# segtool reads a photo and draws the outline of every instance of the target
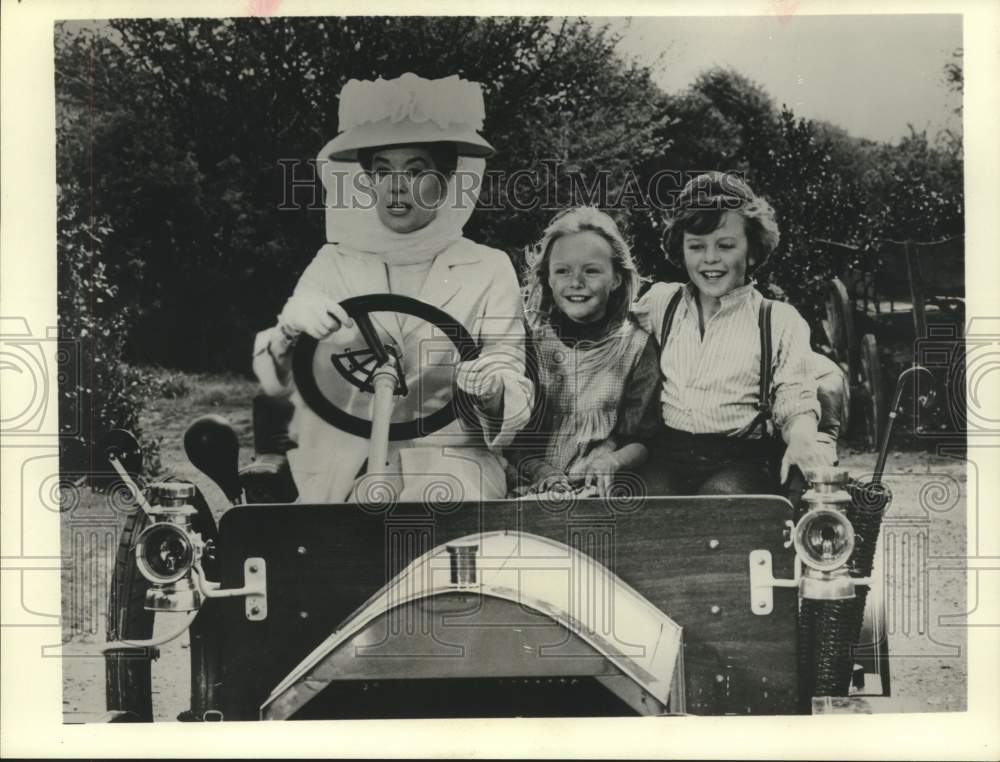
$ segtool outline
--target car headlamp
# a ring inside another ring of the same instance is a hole
[[[191,521],[198,511],[188,502],[194,497],[194,485],[181,482],[164,482],[151,485],[155,504],[152,509],[152,523],[141,532],[135,544],[136,564],[141,575],[152,584],[146,594],[145,609],[166,611],[192,611],[200,608],[202,596],[192,577],[192,569],[200,560],[204,547],[202,537],[193,529]]]
[[[848,473],[840,469],[824,467],[805,470],[805,475],[812,488],[801,497],[807,509],[795,527],[792,538],[799,559],[806,568],[800,579],[800,592],[803,598],[815,600],[840,600],[854,598],[856,581],[851,577],[847,565],[854,551],[856,539],[853,526],[846,513],[852,501],[847,491]]]
[[[171,523],[155,523],[144,530],[138,539],[136,547],[136,559],[139,570],[147,580],[155,584],[169,584],[175,582],[185,576],[194,565],[195,551],[190,537],[181,527]]]
[[[794,546],[801,560],[809,567],[818,571],[830,572],[846,565],[854,549],[855,543],[855,535],[853,527],[845,515],[834,509],[826,508],[818,508],[808,512],[801,518],[796,527],[793,538]]]

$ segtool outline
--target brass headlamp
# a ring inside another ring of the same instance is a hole
[[[198,513],[190,503],[195,493],[194,485],[183,482],[162,482],[151,485],[153,500],[150,517],[152,522],[140,533],[135,546],[136,562],[139,572],[152,584],[145,596],[145,609],[157,611],[194,611],[201,607],[202,600],[201,591],[193,578],[192,570],[200,561],[205,545],[201,535],[193,529],[192,518]]]
[[[855,598],[855,586],[859,581],[850,577],[847,565],[855,546],[855,532],[846,512],[852,500],[846,489],[849,475],[844,470],[828,467],[808,469],[804,474],[812,487],[802,496],[807,509],[796,525],[793,534],[793,543],[799,558],[805,566],[800,582],[800,593],[805,598],[817,600],[831,600]]]

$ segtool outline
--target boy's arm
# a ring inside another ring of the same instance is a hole
[[[671,299],[678,289],[684,286],[680,283],[674,283],[656,282],[637,300],[630,307],[630,313],[635,319],[639,326],[658,341],[664,315]]]
[[[819,404],[816,393],[817,386],[808,324],[791,305],[776,302],[772,317],[777,335],[774,374],[774,405],[773,412],[775,426],[784,432],[791,421],[801,415],[811,416],[815,425],[819,418]]]
[[[787,446],[781,463],[780,480],[784,484],[792,464],[804,468],[831,464],[829,450],[818,442],[817,426],[820,412],[812,350],[809,341],[809,329],[804,319],[789,305],[782,305],[784,326],[779,338],[774,377],[775,389],[774,420]]]

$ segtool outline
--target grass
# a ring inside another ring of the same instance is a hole
[[[252,431],[252,399],[258,392],[257,382],[234,374],[192,374],[154,368],[149,371],[152,377],[151,394],[140,417],[140,422],[145,434],[161,440],[161,456],[164,472],[179,475],[188,473],[192,467],[183,452],[183,435],[189,425],[202,415],[216,415],[224,417],[236,431],[240,444],[240,465],[250,462],[253,454]]]

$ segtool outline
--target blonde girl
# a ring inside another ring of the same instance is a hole
[[[629,317],[629,308],[642,282],[629,248],[612,218],[595,208],[579,207],[556,214],[529,257],[524,289],[525,308],[537,365],[539,391],[532,421],[516,442],[518,449],[511,458],[518,467],[520,482],[536,491],[570,488],[574,483],[595,488],[600,495],[607,494],[617,479],[620,484],[645,461],[646,449],[642,441],[655,430],[655,407],[649,417],[658,384],[655,341]]]

